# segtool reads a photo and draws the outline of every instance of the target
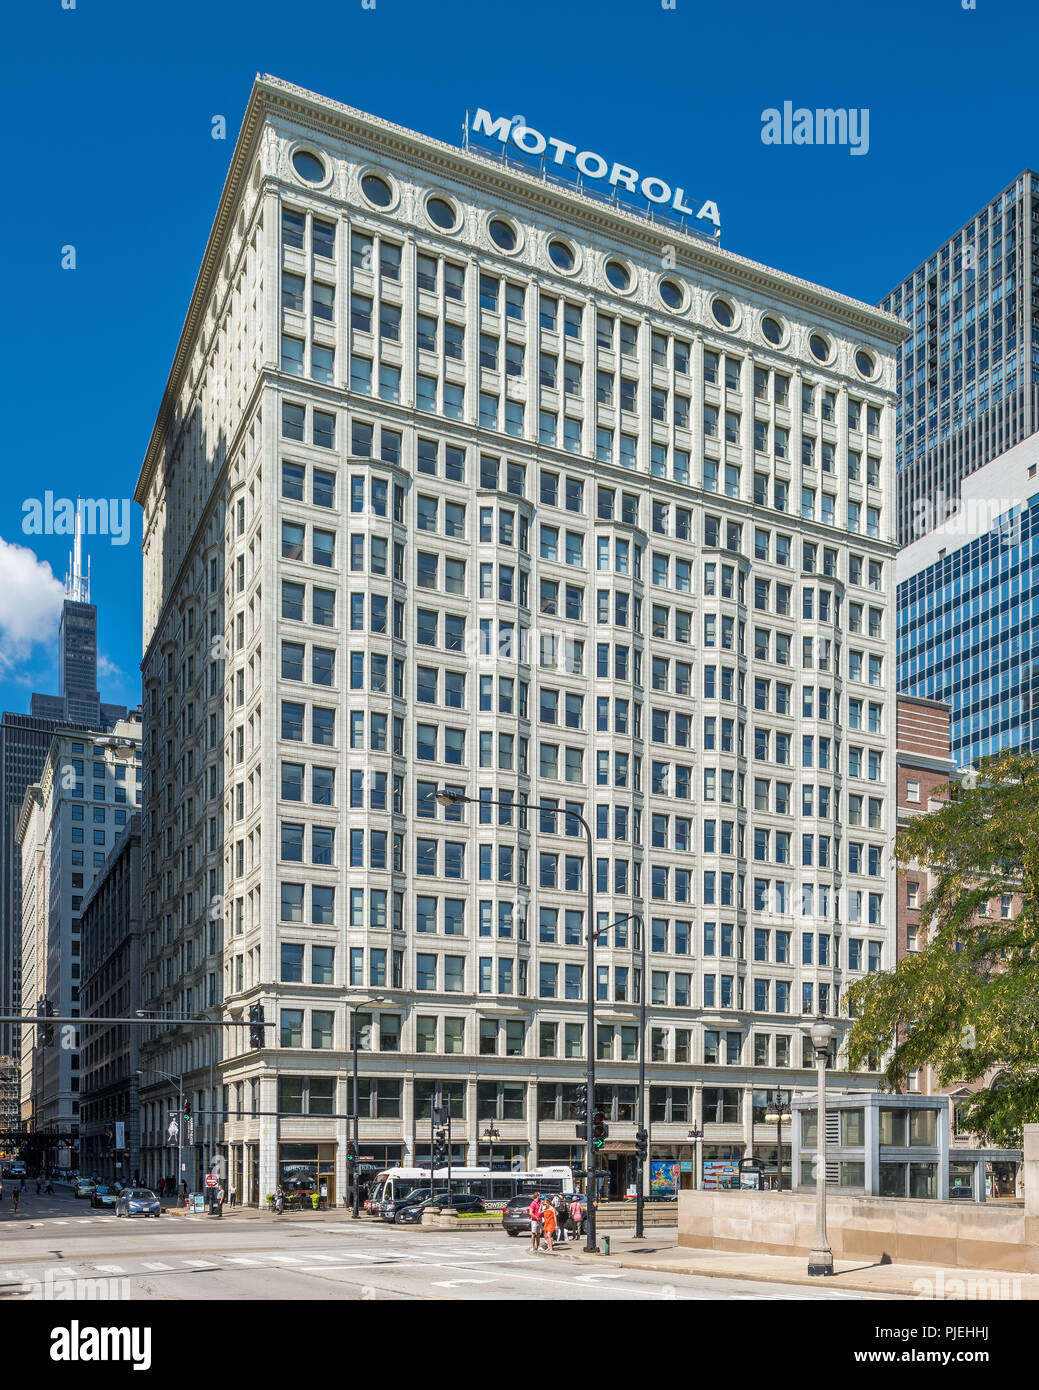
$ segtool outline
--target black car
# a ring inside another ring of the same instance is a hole
[[[379,1213],[382,1219],[393,1222],[398,1211],[406,1206],[416,1205],[431,1195],[431,1189],[427,1187],[414,1189],[402,1197],[381,1202],[379,1206]]]
[[[395,1224],[421,1224],[423,1212],[432,1207],[437,1208],[449,1206],[460,1213],[478,1213],[483,1214],[487,1211],[483,1201],[479,1196],[467,1194],[456,1194],[449,1199],[443,1193],[434,1197],[427,1197],[416,1203],[399,1207],[394,1216]]]
[[[530,1233],[530,1223],[529,1208],[531,1203],[538,1194],[531,1192],[510,1198],[502,1212],[502,1227],[511,1238]],[[582,1209],[582,1220],[580,1230],[584,1230],[584,1214],[586,1210],[586,1198],[582,1195],[577,1193]],[[572,1202],[575,1194],[564,1194],[568,1207]]]
[[[115,1186],[99,1185],[94,1190],[91,1197],[91,1203],[92,1207],[100,1208],[115,1207],[117,1195]]]

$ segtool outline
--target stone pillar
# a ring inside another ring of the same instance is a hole
[[[259,1200],[262,1208],[265,1195],[274,1192],[278,1182],[278,1119],[274,1113],[277,1109],[277,1076],[273,1073],[262,1075],[260,1080],[259,1121]]]

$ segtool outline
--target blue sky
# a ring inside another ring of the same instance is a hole
[[[1039,23],[1033,0],[979,0],[971,11],[958,0],[883,0],[857,5],[818,0],[710,5],[681,0],[669,11],[656,0],[528,1],[521,6],[414,0],[302,0],[283,6],[264,0],[180,0],[172,6],[98,0],[38,0],[10,11],[4,92],[11,205],[2,225],[6,332],[0,350],[7,403],[0,485],[0,708],[26,709],[30,689],[56,689],[56,607],[67,562],[68,540],[23,533],[24,502],[45,495],[130,499],[254,75],[263,70],[456,144],[467,107],[523,114],[535,128],[718,201],[726,248],[867,300],[875,301],[1038,155],[1033,86],[1022,79],[1021,55],[1032,51]],[[134,506],[131,539],[120,547],[99,536],[90,544],[107,698],[136,703],[140,652],[140,515]],[[765,146],[761,113],[786,101],[805,107],[870,108],[870,151],[859,157],[840,147]],[[210,138],[213,115],[226,116],[228,140]],[[76,269],[61,269],[61,247],[76,247]]]

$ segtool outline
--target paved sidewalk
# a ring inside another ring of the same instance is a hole
[[[871,1265],[861,1260],[836,1260],[834,1276],[823,1279],[808,1276],[805,1258],[748,1254],[681,1247],[668,1241],[611,1237],[611,1256],[566,1251],[566,1258],[616,1267],[678,1274],[761,1281],[869,1293],[883,1293],[915,1299],[1039,1300],[1039,1275],[904,1264]]]

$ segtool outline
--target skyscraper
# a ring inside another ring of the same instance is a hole
[[[168,1072],[205,1113],[227,1095],[230,1178],[252,1200],[304,1169],[341,1200],[347,1183],[344,1064],[354,1027],[362,1031],[361,1149],[374,1163],[429,1158],[431,1101],[438,1084],[453,1102],[455,1161],[488,1162],[488,1123],[497,1163],[563,1162],[581,1156],[572,1116],[588,1046],[613,1129],[605,1159],[616,1192],[632,1182],[638,1053],[645,1048],[654,1159],[693,1160],[687,1125],[703,1123],[705,1165],[753,1154],[776,1167],[775,1136],[763,1123],[765,1090],[811,1083],[804,1016],[839,1013],[846,983],[894,960],[893,773],[894,348],[903,330],[890,316],[489,154],[455,148],[270,77],[256,81],[136,491],[144,516],[143,967],[146,1005],[174,1016],[244,1017],[258,1003],[270,1024],[263,1050],[228,1032],[211,1102],[206,1047],[186,1029],[143,1044],[156,1069],[142,1091],[142,1173],[167,1172]],[[476,804],[438,805],[445,783]],[[870,1088],[874,1076],[842,1072],[843,1085]],[[601,930],[590,979],[585,942]],[[593,829],[590,856],[575,814]]]
[[[897,532],[900,545],[911,544],[956,509],[962,480],[1039,429],[1039,260],[1034,251],[1039,228],[1039,175],[1026,169],[884,298],[881,307],[905,319],[913,329],[899,349],[897,375],[899,398],[895,432],[898,505]]]
[[[66,593],[59,622],[59,695],[32,693],[29,715],[7,711],[0,716],[0,947],[0,1014],[18,1014],[21,1009],[21,862],[15,832],[26,789],[40,778],[54,731],[61,726],[110,731],[126,713],[125,707],[101,703],[97,687],[97,608],[89,601],[89,574],[83,571],[81,512],[77,506],[73,549],[65,584]],[[0,1024],[0,1052],[19,1056],[19,1031],[16,1025]]]

